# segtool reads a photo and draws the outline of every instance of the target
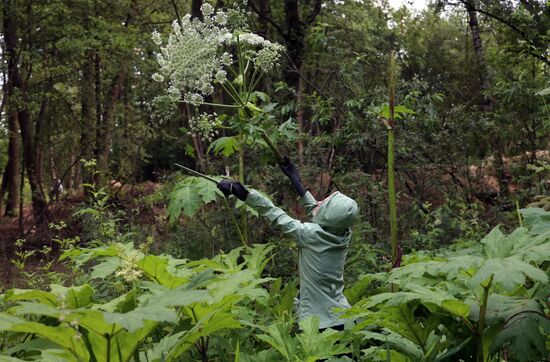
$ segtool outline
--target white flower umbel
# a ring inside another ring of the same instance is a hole
[[[244,107],[261,74],[270,71],[277,63],[284,48],[280,44],[273,43],[256,34],[230,28],[229,24],[231,16],[221,10],[216,11],[210,4],[204,4],[201,8],[203,20],[194,19],[188,14],[179,22],[175,21],[172,26],[172,31],[166,44],[162,45],[162,38],[158,32],[153,32],[153,41],[161,47],[157,59],[160,66],[159,72],[153,75],[154,80],[160,82],[168,80],[169,85],[168,92],[170,99],[176,102],[181,101],[196,105],[202,104],[215,91],[215,85],[221,86],[234,102],[230,107]],[[237,90],[229,78],[228,74],[245,80],[244,84]],[[238,74],[230,68],[234,62],[238,63]],[[235,50],[235,57],[230,53],[224,50]],[[253,68],[252,76],[246,73]]]
[[[190,134],[197,136],[202,139],[210,141],[219,133],[218,129],[221,125],[221,122],[216,113],[210,114],[204,113],[194,117],[189,120],[189,125],[191,129]]]
[[[217,73],[232,63],[231,57],[220,54],[220,49],[226,40],[231,35],[228,29],[224,26],[227,20],[226,15],[219,11],[215,14],[211,5],[205,3],[201,8],[205,21],[194,19],[188,14],[181,20],[181,25],[175,20],[172,26],[172,31],[166,44],[161,47],[161,53],[156,56],[161,69],[152,77],[156,81],[162,81],[164,77],[169,80],[169,93],[172,99],[176,101],[185,101],[197,105],[203,102],[205,96],[212,94],[214,90],[212,84]],[[157,34],[153,32],[153,41],[158,44],[161,39]]]

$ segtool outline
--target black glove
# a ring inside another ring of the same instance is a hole
[[[218,189],[226,196],[234,195],[241,200],[245,201],[249,193],[245,187],[239,182],[235,182],[228,180],[223,180],[217,183]]]
[[[284,174],[289,178],[299,196],[303,196],[307,191],[301,182],[299,172],[295,166],[293,165],[288,156],[284,156],[282,163],[279,163],[279,165]]]

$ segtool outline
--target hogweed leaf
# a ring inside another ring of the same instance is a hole
[[[220,137],[211,143],[207,151],[212,152],[216,155],[222,154],[225,158],[229,157],[240,150],[241,146],[235,137]]]
[[[543,313],[539,305],[535,305],[534,309],[526,309],[518,311],[507,320],[503,328],[495,337],[492,341],[490,348],[490,353],[495,355],[501,348],[506,348],[513,360],[522,361],[527,361],[544,360],[549,357],[549,351],[546,345],[547,340],[550,335],[550,321]],[[533,308],[533,304],[529,303],[528,307]]]
[[[176,185],[174,190],[168,195],[169,201],[167,209],[170,222],[175,222],[180,215],[191,216],[195,215],[196,213],[203,204],[202,198],[196,191],[192,184],[185,181]]]
[[[142,259],[137,262],[137,266],[143,271],[145,275],[159,284],[169,288],[173,288],[178,286],[187,282],[188,278],[176,276],[168,271],[169,260],[165,257],[158,256],[154,255],[148,255]]]
[[[540,269],[513,257],[507,258],[497,258],[486,260],[480,268],[471,279],[468,283],[470,287],[475,288],[479,286],[492,275],[494,274],[492,284],[506,292],[512,292],[520,286],[524,284],[527,276],[535,281],[539,281],[545,283],[548,281],[548,275]]]

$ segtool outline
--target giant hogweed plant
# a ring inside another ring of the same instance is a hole
[[[249,144],[265,143],[266,134],[257,121],[264,119],[263,112],[255,103],[258,99],[268,99],[267,95],[256,90],[263,75],[272,70],[281,56],[283,47],[247,30],[242,19],[243,14],[236,10],[215,10],[209,3],[201,6],[202,19],[192,19],[189,13],[181,19],[173,22],[172,30],[167,41],[163,42],[161,34],[155,31],[152,38],[160,48],[157,58],[160,67],[158,72],[153,75],[154,80],[168,83],[167,93],[172,102],[184,102],[194,106],[206,105],[212,108],[225,108],[234,112],[223,118],[229,123],[225,127],[216,113],[203,113],[190,120],[192,131],[200,137],[210,141],[217,136],[220,128],[226,127],[231,129],[236,136],[219,137],[210,144],[209,151],[228,157],[237,152],[239,161],[239,181],[244,184],[245,180],[244,161],[245,147]],[[187,215],[194,214],[195,205],[197,201],[209,202],[211,197],[187,198],[188,193],[176,191],[170,197],[170,216],[173,220],[182,212]],[[204,195],[203,184],[191,181],[176,185],[176,190],[180,188],[194,189],[192,193]],[[239,232],[245,244],[247,239],[246,212],[243,207],[242,222]],[[212,101],[216,91],[223,93],[229,101],[224,103]]]
[[[238,248],[214,258],[195,261],[176,259],[166,256],[146,255],[129,244],[114,243],[110,245],[88,249],[72,249],[64,254],[63,258],[72,260],[78,268],[90,265],[90,282],[79,286],[66,287],[54,284],[46,291],[31,289],[11,289],[1,296],[4,313],[0,313],[0,351],[0,361],[38,360],[91,361],[179,361],[193,350],[203,362],[208,360],[210,338],[218,333],[241,328],[256,321],[253,312],[253,305],[268,310],[269,292],[261,285],[271,280],[260,275],[269,259],[267,255],[272,247],[268,245],[257,245],[247,248]],[[129,285],[123,293],[107,300],[98,295],[93,285],[112,275],[121,278]]]
[[[550,292],[548,277],[550,254],[550,213],[538,208],[521,209],[524,225],[507,236],[497,226],[478,243],[430,253],[419,252],[406,258],[403,266],[386,274],[368,275],[357,283],[363,289],[373,280],[383,280],[389,285],[397,285],[400,291],[393,293],[379,292],[360,300],[346,313],[348,318],[360,320],[355,329],[355,333],[362,335],[363,343],[369,347],[362,352],[371,360],[385,360],[390,354],[392,361],[531,361],[545,360],[549,355],[550,322],[548,318],[548,296]],[[358,292],[351,287],[352,294]]]

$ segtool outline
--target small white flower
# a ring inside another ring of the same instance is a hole
[[[214,13],[214,9],[211,4],[205,3],[201,6],[201,8],[200,9],[204,17],[207,17],[213,14]]]
[[[189,119],[189,125],[191,129],[193,135],[197,136],[201,139],[211,141],[218,133],[218,129],[221,125],[221,122],[215,113],[212,114],[204,113]]]
[[[160,74],[159,73],[155,73],[152,75],[152,79],[157,82],[162,82],[164,81],[164,77]]]
[[[238,35],[238,38],[240,42],[255,46],[263,45],[265,41],[266,40],[262,37],[256,34],[252,33],[246,33]]]
[[[161,45],[162,43],[162,39],[160,33],[156,30],[154,30],[152,34],[152,38],[154,43],[157,45]]]
[[[220,70],[216,73],[215,78],[218,83],[224,83],[227,79],[227,74],[224,70]]]
[[[216,14],[215,18],[215,22],[220,25],[224,27],[227,23],[227,15],[222,11],[218,11]]]

